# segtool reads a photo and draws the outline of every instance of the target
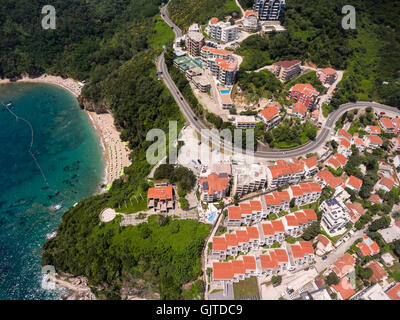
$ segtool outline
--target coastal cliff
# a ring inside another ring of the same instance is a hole
[[[109,107],[104,103],[95,103],[87,99],[81,95],[79,98],[79,104],[81,108],[82,109],[99,114],[107,113],[111,113],[111,111]]]

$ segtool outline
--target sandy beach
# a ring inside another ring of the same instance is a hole
[[[10,81],[10,79],[0,79],[0,84],[13,83],[23,82],[42,83],[47,83],[57,85],[62,87],[66,89],[72,93],[75,97],[79,96],[84,85],[84,84],[70,78],[63,79],[62,77],[56,76],[46,75],[46,74],[36,78],[31,78],[26,75],[16,81]]]
[[[114,120],[112,114],[97,114],[94,112],[87,111],[89,118],[93,124],[101,139],[106,159],[106,165],[105,184],[109,185],[121,176],[124,168],[130,166],[131,162],[129,158],[130,151],[126,143],[120,140],[120,134],[114,125]],[[11,81],[8,79],[0,79],[0,84],[24,82],[41,83],[47,83],[60,86],[66,89],[76,97],[80,95],[84,84],[75,80],[70,78],[64,79],[62,77],[47,75],[46,74],[36,78],[31,78],[27,75],[16,81]]]
[[[130,166],[131,162],[129,156],[130,151],[126,143],[121,141],[119,132],[114,125],[114,120],[112,114],[97,114],[94,112],[87,112],[90,118],[101,138],[106,158],[106,177],[107,185],[110,184],[121,176],[124,168]]]

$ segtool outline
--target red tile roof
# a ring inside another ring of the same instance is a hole
[[[297,212],[295,212],[294,215],[296,219],[299,224],[302,223],[307,223],[309,222],[307,217],[305,213],[301,211]]]
[[[213,47],[204,46],[200,49],[203,51],[207,51],[213,54],[218,55],[228,56],[233,54],[233,52],[232,51],[228,51],[219,49],[211,48]]]
[[[349,149],[351,145],[351,144],[348,140],[344,138],[340,138],[340,142],[339,145],[345,147],[343,148]]]
[[[233,267],[231,263],[229,262],[213,262],[213,279],[220,280],[229,279],[233,279],[234,275]]]
[[[276,107],[272,106],[268,106],[260,112],[261,116],[262,114],[266,120],[270,120],[271,119],[277,115],[279,114],[279,110]]]
[[[352,135],[345,130],[343,129],[339,129],[337,133],[337,134],[339,137],[343,137],[347,139],[349,141],[353,140],[352,139]]]
[[[339,161],[338,161],[333,157],[331,157],[327,162],[332,168],[336,169],[340,168],[341,165]]]
[[[246,271],[245,266],[243,261],[239,260],[235,260],[233,261],[232,262],[232,266],[234,274],[245,274]]]
[[[391,290],[386,291],[386,294],[393,300],[400,300],[400,283],[397,284],[397,285],[390,289]]]
[[[204,178],[200,179],[200,183],[202,186],[204,182],[208,184],[208,194],[213,194],[216,192],[220,192],[228,189],[229,183],[229,177],[219,177],[217,174],[213,173],[206,178]]]
[[[296,227],[299,226],[299,223],[296,217],[297,216],[287,215],[283,218],[285,219],[288,226],[292,226]]]
[[[264,269],[276,269],[279,267],[278,262],[274,259],[272,259],[270,255],[260,255],[260,257],[261,267]]]
[[[256,16],[258,19],[258,12],[256,12],[252,10],[249,10],[245,11],[245,16],[246,18],[252,15]]]
[[[365,266],[368,267],[373,271],[373,275],[367,280],[369,280],[376,283],[389,275],[387,273],[385,270],[377,261],[374,260],[372,261]]]
[[[394,185],[394,181],[389,178],[385,177],[382,177],[380,181],[379,182],[380,185],[385,186],[390,190],[392,189]]]
[[[257,227],[248,227],[246,228],[249,239],[258,239],[259,237],[259,233]]]
[[[282,221],[278,220],[273,220],[275,221],[271,221],[271,223],[276,233],[277,232],[285,232],[285,229],[283,224]]]
[[[288,254],[287,253],[285,249],[276,249],[270,252],[271,256],[274,255],[275,259],[279,262],[288,262],[289,260]]]
[[[335,70],[332,68],[322,68],[321,71],[327,75],[336,74],[336,70]]]
[[[321,234],[318,234],[316,238],[317,241],[321,243],[325,246],[329,245],[329,243],[331,243],[329,239],[325,236]]]
[[[300,245],[290,245],[291,250],[293,258],[303,258],[304,256],[303,250],[302,249]]]
[[[373,126],[369,125],[366,128],[367,132],[370,131],[370,132],[375,134],[379,134],[381,133],[381,129],[377,126]]]
[[[392,122],[389,118],[388,118],[385,117],[380,119],[380,123],[383,127],[385,129],[393,129],[394,127],[393,123]]]
[[[304,254],[314,254],[314,249],[311,243],[312,242],[306,241],[299,241],[299,245],[300,245],[302,249]]]
[[[343,277],[340,281],[338,285],[334,285],[330,286],[337,292],[340,293],[341,296],[343,300],[345,300],[349,298],[356,293],[356,292],[350,282],[346,277]]]
[[[281,205],[281,200],[277,198],[276,198],[272,195],[265,195],[264,198],[267,206],[268,205]]]
[[[230,206],[232,207],[228,207],[228,218],[232,220],[240,220],[241,218],[241,209],[240,207],[236,207]]]
[[[212,246],[213,250],[226,250],[227,248],[227,246],[225,238],[221,237],[213,237]]]
[[[307,107],[302,103],[301,102],[297,102],[294,106],[292,110],[292,111],[295,115],[295,113],[301,114],[304,118],[306,115]]]
[[[301,93],[310,97],[314,95],[318,95],[319,93],[312,85],[307,83],[308,84],[297,84],[293,86],[290,90],[291,91],[296,91]]]
[[[163,200],[172,199],[173,195],[173,190],[172,186],[161,186],[157,187],[149,188],[148,191],[147,199],[158,199]]]
[[[210,19],[210,22],[214,24],[217,23],[218,23],[219,19],[216,17],[214,17]]]
[[[324,181],[325,183],[329,184],[329,182],[333,180],[336,177],[328,170],[320,170],[322,171],[318,172],[317,177]]]
[[[371,239],[366,235],[363,235],[363,242],[357,244],[357,247],[359,247],[361,251],[362,255],[367,256],[372,256],[379,253],[380,251],[380,249],[377,243]]]
[[[238,240],[236,236],[236,234],[232,233],[234,234],[225,234],[225,237],[227,246],[229,246],[236,247],[238,244]]]
[[[237,230],[236,233],[236,237],[238,241],[238,243],[242,243],[249,242],[249,238],[246,230]]]
[[[369,201],[370,201],[376,204],[381,204],[382,201],[380,197],[378,197],[380,196],[376,194],[372,194],[369,199]]]
[[[345,275],[349,273],[353,270],[355,263],[355,258],[349,254],[347,253],[333,263],[333,270],[338,276]]]
[[[262,224],[262,227],[264,235],[274,235],[275,233],[274,227],[269,223],[264,223],[266,224]]]
[[[314,221],[318,220],[318,218],[316,212],[312,209],[305,209],[303,210],[306,216],[309,221],[310,223],[310,221]]]
[[[331,188],[335,188],[343,184],[343,181],[341,177],[335,177],[329,184],[329,185]]]
[[[299,63],[301,63],[301,61],[299,60],[287,60],[285,61],[280,61],[273,64],[279,66],[280,66],[284,68],[289,68]]]
[[[317,158],[315,157],[311,157],[309,158],[304,159],[300,160],[309,168],[312,168],[316,166],[317,166]]]
[[[348,160],[349,159],[344,156],[344,155],[337,153],[335,154],[334,155],[335,159],[343,166],[345,166]]]
[[[378,136],[373,135],[369,135],[365,138],[371,142],[369,143],[378,144],[382,144],[383,142],[383,140]]]
[[[243,256],[243,260],[244,264],[246,270],[255,270],[256,268],[256,261],[254,256]]]
[[[347,181],[346,184],[347,185],[353,186],[355,188],[359,190],[360,190],[363,182],[362,180],[354,176],[350,176]]]

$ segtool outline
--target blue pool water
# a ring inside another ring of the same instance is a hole
[[[208,217],[209,222],[213,222],[216,216],[216,212],[212,212],[212,213],[209,218]]]
[[[11,111],[31,124],[34,133],[32,150],[33,156],[38,160],[38,166],[29,152],[32,136],[30,126],[21,119],[18,120],[0,104],[0,179],[1,183],[0,202],[0,299],[57,299],[60,295],[60,291],[48,291],[41,289],[42,274],[40,264],[43,244],[47,235],[56,230],[61,221],[62,214],[76,202],[97,192],[104,175],[104,164],[103,155],[97,135],[84,111],[80,109],[75,98],[68,91],[55,86],[44,84],[9,84],[0,86],[0,102],[12,102]],[[62,209],[55,212],[48,208],[61,203]]]
[[[221,94],[230,94],[231,91],[229,90],[221,90],[221,92],[220,90]]]

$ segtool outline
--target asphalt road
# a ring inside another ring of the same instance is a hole
[[[368,107],[373,107],[376,112],[388,111],[394,113],[400,117],[400,111],[396,108],[373,102],[363,101],[358,102],[342,104],[339,108],[330,114],[324,126],[319,132],[315,140],[311,141],[306,144],[296,148],[284,150],[258,151],[254,154],[256,158],[275,160],[283,158],[296,157],[314,152],[326,143],[336,122],[344,112],[354,109],[364,109]],[[209,132],[202,131],[208,129],[202,122],[198,120],[191,108],[175,84],[169,74],[167,67],[165,63],[164,54],[162,54],[157,61],[157,67],[158,71],[162,72],[162,79],[170,91],[188,122],[206,139],[212,139],[215,144],[223,148],[228,152],[232,152],[233,148],[231,143],[225,143],[217,136]],[[172,27],[176,36],[181,38],[182,34],[181,29],[172,22],[168,16],[168,4],[161,9],[161,16],[168,25]],[[234,149],[236,154],[238,149]],[[241,152],[245,154],[245,149]]]

